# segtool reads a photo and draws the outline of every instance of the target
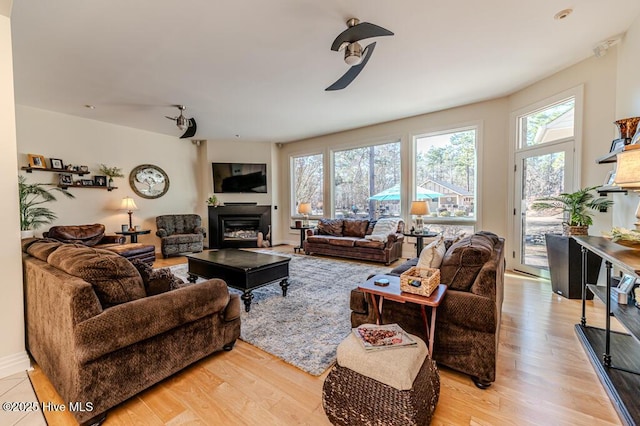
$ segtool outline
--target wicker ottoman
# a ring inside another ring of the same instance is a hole
[[[428,357],[424,358],[411,387],[406,390],[401,390],[348,368],[340,365],[340,356],[337,363],[332,369],[325,380],[323,388],[323,406],[328,419],[335,425],[426,425],[430,423],[439,398],[440,383],[438,371],[435,362]],[[415,348],[399,348],[382,351],[397,357],[400,351],[410,351]],[[377,357],[378,353],[368,353],[362,349],[363,359],[371,354]],[[366,366],[366,360],[361,364]]]

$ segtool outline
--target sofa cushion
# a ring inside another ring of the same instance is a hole
[[[329,238],[329,243],[330,245],[346,247],[354,247],[354,244],[357,239],[356,237],[341,237],[339,238]]]
[[[169,268],[162,268],[154,270],[152,266],[146,262],[134,258],[131,262],[141,275],[147,296],[151,296],[159,294],[182,287],[185,285],[184,281],[172,273]]]
[[[351,219],[346,219],[343,223],[343,235],[351,237],[357,237],[361,238],[365,236],[369,224],[369,220]]]
[[[46,237],[55,239],[67,243],[77,243],[89,246],[94,246],[102,240],[105,232],[105,226],[101,224],[92,224],[90,225],[81,225],[55,226],[50,228],[46,235]]]
[[[69,274],[83,279],[92,285],[97,296],[104,308],[120,304],[145,297],[146,295],[142,278],[134,266],[125,258],[106,250],[92,248],[79,245],[64,244],[50,254],[47,261],[51,265]]]
[[[306,240],[310,243],[311,243],[329,244],[329,240],[333,237],[332,236],[326,235],[311,235],[306,238]]]
[[[49,255],[64,243],[58,241],[46,239],[35,241],[35,242],[27,247],[26,252],[32,256],[38,259],[46,262]]]
[[[331,219],[321,218],[318,222],[317,227],[319,235],[324,235],[343,236],[343,219]]]
[[[448,285],[451,289],[465,291],[469,291],[478,273],[484,264],[491,256],[494,244],[491,237],[477,233],[453,244],[446,252],[440,268],[441,274],[441,282]]]
[[[434,240],[426,246],[424,247],[419,256],[417,264],[418,268],[440,268],[443,259],[445,254],[446,250],[443,236]]]
[[[369,248],[380,249],[384,249],[385,245],[385,242],[381,241],[374,241],[362,238],[355,241],[354,245],[357,247]]]

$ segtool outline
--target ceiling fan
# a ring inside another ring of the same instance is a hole
[[[376,42],[367,45],[363,50],[358,41],[372,37],[387,36],[395,35],[394,33],[377,25],[366,22],[360,22],[357,18],[352,18],[347,21],[348,28],[337,36],[331,46],[331,50],[336,51],[345,50],[344,61],[352,67],[339,79],[325,90],[330,91],[341,90],[348,86],[358,75],[364,67],[373,53]]]
[[[177,126],[180,130],[186,132],[179,138],[189,138],[194,136],[196,132],[197,128],[196,122],[194,118],[187,118],[184,116],[184,112],[187,108],[183,105],[173,105],[180,110],[180,116],[174,117],[164,116],[168,119],[175,121]]]

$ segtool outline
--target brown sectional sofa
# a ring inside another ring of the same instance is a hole
[[[434,352],[433,356],[438,363],[470,375],[478,387],[486,388],[495,380],[496,362],[503,296],[505,265],[504,252],[504,239],[490,232],[479,232],[471,236],[456,242],[445,240],[447,248],[440,270],[441,274],[441,282],[448,285],[447,293],[437,310]],[[425,333],[420,305],[384,300],[383,323],[397,323],[408,332],[423,337]],[[350,304],[352,328],[365,323],[375,323],[376,319],[370,298],[357,289],[352,291]],[[389,275],[398,275],[417,264],[419,258],[414,258],[392,270]]]
[[[306,239],[303,244],[305,254],[317,254],[350,258],[369,261],[382,262],[388,265],[401,257],[402,253],[404,222],[400,220],[396,231],[387,235],[385,241],[375,241],[364,238],[367,235],[371,235],[377,221],[366,219],[320,219],[316,229],[308,229]]]
[[[240,301],[238,295],[230,295],[225,281],[214,279],[191,285],[178,285],[152,296],[154,273],[145,282],[134,265],[126,259],[109,251],[76,244],[66,244],[46,239],[23,240],[23,262],[27,347],[30,354],[53,384],[64,401],[91,403],[93,410],[73,413],[79,423],[91,423],[105,416],[107,410],[213,352],[223,349],[230,350],[240,334]],[[167,278],[166,274],[158,274],[160,280]]]

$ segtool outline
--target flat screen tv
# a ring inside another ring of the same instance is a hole
[[[212,167],[214,188],[214,193],[267,193],[266,164],[242,163],[212,163]]]

